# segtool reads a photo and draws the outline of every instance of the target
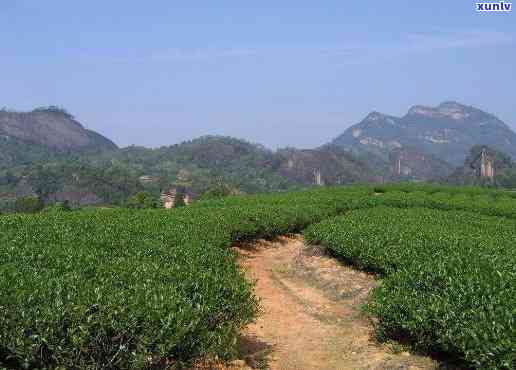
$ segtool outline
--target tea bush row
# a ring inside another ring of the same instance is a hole
[[[35,215],[0,216],[0,364],[22,368],[138,369],[156,367],[166,359],[175,363],[188,363],[197,358],[213,356],[228,358],[232,356],[239,330],[255,316],[257,304],[250,285],[243,277],[228,246],[236,240],[273,236],[301,230],[310,224],[336,214],[332,193],[317,195],[316,202],[308,192],[285,196],[293,200],[286,205],[275,205],[273,201],[238,205],[239,201],[224,207],[188,207],[178,210],[112,210],[102,209],[71,212],[54,212]]]
[[[253,318],[256,312],[256,301],[250,284],[244,279],[227,247],[235,241],[297,232],[312,224],[352,209],[380,206],[383,202],[402,207],[418,205],[424,192],[390,190],[379,196],[373,196],[374,190],[371,186],[354,186],[295,192],[232,197],[204,202],[179,210],[113,210],[101,209],[70,212],[51,212],[35,215],[10,215],[0,217],[0,365],[23,368],[137,369],[144,368],[158,368],[167,361],[177,364],[187,364],[198,358],[213,356],[228,358],[234,355],[236,339],[241,328]],[[449,207],[450,199],[443,199],[443,207]]]
[[[386,276],[381,285],[374,291],[369,307],[378,320],[377,327],[380,336],[401,339],[410,339],[419,348],[429,352],[440,351],[463,360],[471,366],[481,369],[515,369],[516,363],[516,220],[487,216],[461,211],[447,211],[420,208],[406,209],[377,207],[351,211],[348,215],[335,217],[309,227],[305,232],[306,239],[311,243],[319,243],[327,246],[333,254],[363,269],[374,271]]]

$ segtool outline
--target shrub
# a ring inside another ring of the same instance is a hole
[[[376,291],[370,308],[380,318],[378,330],[386,335],[408,334],[423,348],[435,348],[462,356],[474,366],[487,368],[512,364],[514,353],[514,286],[514,232],[515,200],[504,193],[440,187],[404,187],[404,193],[385,185],[383,194],[374,197],[370,186],[340,187],[297,192],[223,197],[200,202],[177,210],[88,209],[71,212],[51,212],[34,215],[7,215],[0,218],[0,366],[13,368],[128,369],[159,368],[167,360],[176,368],[203,357],[231,358],[235,352],[235,343],[241,328],[253,319],[257,308],[251,285],[245,279],[228,247],[235,241],[274,236],[299,231],[341,213],[351,211],[349,215],[313,226],[306,234],[308,240],[324,242],[338,255],[362,267],[386,274],[384,285]],[[444,210],[462,209],[505,217],[487,217],[466,212],[406,209],[423,205]]]
[[[44,209],[44,204],[42,200],[38,197],[34,196],[27,196],[16,199],[15,204],[15,211],[22,213],[34,213],[39,212]]]
[[[483,369],[516,369],[516,328],[514,324],[516,301],[516,233],[516,221],[466,212],[433,210],[429,209],[401,209],[379,207],[352,211],[349,215],[337,217],[309,227],[304,234],[310,243],[320,243],[328,247],[333,254],[364,269],[375,271],[385,276],[383,282],[373,295],[369,306],[373,314],[378,317],[377,329],[380,336],[401,339],[410,338],[418,348],[428,351],[442,351],[464,360],[471,366]]]
[[[199,204],[171,211],[160,210],[98,209],[28,215],[5,216],[0,218],[0,348],[0,364],[27,368],[128,369],[159,368],[165,359],[178,366],[189,363],[198,358],[214,356],[224,359],[234,357],[236,340],[242,327],[252,320],[257,310],[257,303],[251,288],[235,262],[235,257],[228,247],[236,240],[269,237],[301,230],[310,224],[336,214],[335,200],[345,194],[345,190],[337,192],[312,192],[243,198],[224,198],[228,205],[220,207],[220,203]]]
[[[177,191],[175,199],[175,202],[174,207],[177,208],[183,207],[186,205],[185,202],[185,196],[183,191]]]
[[[216,199],[226,197],[232,195],[237,195],[242,194],[238,189],[226,184],[221,183],[216,185],[215,185],[210,188],[202,194],[201,199],[202,200]]]
[[[144,209],[157,208],[157,202],[155,198],[150,194],[146,192],[138,192],[133,196],[128,199],[127,203],[127,207],[131,208]]]

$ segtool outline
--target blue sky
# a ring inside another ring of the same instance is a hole
[[[29,110],[37,106],[58,105],[66,108],[86,126],[108,136],[123,146],[132,144],[150,146],[168,145],[206,134],[218,134],[236,136],[274,148],[287,146],[314,147],[327,142],[373,110],[401,116],[414,104],[434,105],[452,99],[492,112],[516,129],[516,10],[508,14],[476,14],[474,1],[253,1],[202,1],[182,2],[170,0],[126,1],[13,0],[0,2],[0,105],[19,110]]]

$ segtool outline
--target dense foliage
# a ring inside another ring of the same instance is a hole
[[[423,350],[439,349],[480,368],[510,367],[514,358],[515,257],[516,193],[484,189],[401,185],[328,188],[308,191],[219,197],[175,210],[88,209],[71,212],[56,211],[33,215],[0,216],[0,365],[12,367],[45,368],[161,368],[167,362],[180,366],[201,357],[229,358],[234,354],[236,339],[241,328],[253,318],[257,308],[251,285],[243,277],[228,246],[234,241],[296,232],[320,222],[306,233],[308,240],[326,244],[338,255],[364,268],[385,274],[384,283],[374,294],[370,307],[379,320],[379,334],[391,337],[410,336]],[[331,217],[351,211],[337,220]]]
[[[16,212],[23,213],[36,213],[44,209],[44,204],[40,198],[33,196],[22,197],[17,199],[14,206]]]
[[[233,195],[238,195],[242,193],[238,189],[223,183],[219,183],[214,185],[205,191],[200,198],[202,200],[218,199]]]
[[[29,166],[33,164],[57,160],[61,156],[58,154],[41,145],[24,143],[5,136],[0,135],[0,170],[12,169],[18,167],[25,166]]]
[[[126,204],[128,208],[147,209],[157,208],[158,204],[157,199],[150,194],[142,191],[129,198]]]
[[[240,140],[224,137],[205,137],[180,144],[156,149],[133,147],[99,153],[70,153],[56,152],[46,148],[25,144],[0,136],[0,195],[0,199],[35,193],[47,202],[69,199],[72,203],[89,204],[95,203],[122,204],[131,196],[141,191],[146,191],[158,198],[160,191],[174,186],[184,188],[196,194],[200,194],[221,184],[249,193],[254,193],[289,189],[295,184],[278,173],[279,159],[274,153],[262,147]],[[141,181],[141,177],[147,177],[150,181]]]
[[[495,187],[516,188],[516,166],[511,157],[504,153],[484,145],[476,145],[471,148],[462,167],[458,167],[449,177],[447,180],[448,183],[458,185],[480,185],[486,187]],[[484,150],[489,160],[494,171],[494,177],[479,177],[480,167],[480,156]]]
[[[36,215],[0,216],[0,363],[13,367],[46,368],[125,369],[158,368],[167,359],[175,364],[186,363],[196,358],[208,356],[231,357],[239,330],[253,318],[256,310],[256,302],[250,285],[242,276],[228,247],[235,240],[276,235],[300,230],[311,224],[335,214],[335,193],[307,192],[296,194],[284,194],[284,206],[268,202],[249,202],[244,198],[234,200],[239,205],[220,207],[210,204],[187,207],[172,211],[158,210],[101,209],[70,212],[53,212]]]
[[[370,303],[371,312],[378,317],[377,327],[381,336],[402,339],[410,338],[420,349],[428,351],[443,351],[463,359],[473,366],[484,369],[511,369],[516,367],[516,247],[516,221],[492,216],[484,216],[468,212],[434,210],[422,208],[406,209],[378,207],[372,209],[354,210],[349,214],[324,221],[309,228],[304,234],[310,243],[321,243],[329,248],[333,254],[362,268],[387,275],[382,284],[375,292]]]

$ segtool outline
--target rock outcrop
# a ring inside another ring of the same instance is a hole
[[[99,151],[116,149],[117,147],[113,142],[101,135],[93,131],[86,129],[70,114],[64,110],[54,107],[36,109],[30,112],[16,112],[4,110],[0,110],[0,137],[5,141],[12,140],[27,144],[33,144],[48,148],[52,150],[61,151]]]
[[[344,133],[333,140],[332,144],[357,152],[370,152],[387,158],[392,150],[399,148],[413,148],[423,153],[432,155],[455,166],[462,165],[471,147],[477,145],[486,145],[509,154],[512,158],[516,158],[516,134],[503,122],[493,115],[482,111],[476,108],[460,104],[449,100],[435,107],[417,105],[410,108],[406,115],[402,117],[389,116],[376,112],[372,112],[361,122],[348,128]]]

